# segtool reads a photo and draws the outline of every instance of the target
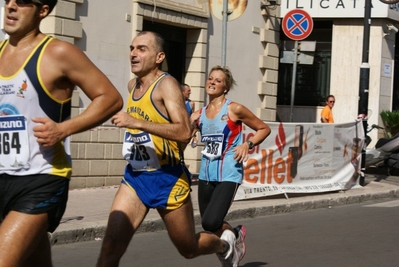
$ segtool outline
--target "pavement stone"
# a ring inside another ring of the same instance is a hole
[[[283,195],[270,196],[262,198],[243,200],[233,202],[226,219],[229,220],[249,218],[260,216],[322,208],[327,208],[335,206],[358,203],[374,199],[393,198],[399,198],[399,176],[388,176],[382,173],[377,173],[366,174],[366,182],[365,186],[359,186],[346,191],[338,191],[322,193],[293,194],[287,194],[288,198]],[[50,234],[51,245],[54,245],[95,240],[101,240],[105,233],[108,217],[113,200],[119,186],[81,189],[70,190],[67,208],[59,226],[54,233]],[[151,209],[148,215],[136,233],[163,230],[165,227],[156,210]],[[194,210],[195,224],[200,226],[200,218],[197,200],[197,185],[193,184],[191,194]]]

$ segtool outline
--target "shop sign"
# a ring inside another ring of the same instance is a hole
[[[307,11],[312,18],[364,18],[365,10],[364,11],[365,4],[365,0],[284,0],[281,5],[281,18],[285,17],[288,12],[294,9],[303,9]],[[372,5],[371,18],[387,18],[399,21],[399,4],[385,4],[379,1],[372,1]]]

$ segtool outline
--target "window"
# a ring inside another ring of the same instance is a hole
[[[314,56],[313,65],[297,64],[297,68],[295,88],[295,96],[294,105],[299,106],[324,106],[325,102],[325,97],[330,94],[331,53],[332,31],[332,22],[326,21],[316,21],[311,35],[304,41],[316,41],[316,50],[313,54]],[[293,64],[279,63],[279,70],[277,105],[291,105],[291,92],[293,72]],[[284,35],[283,31],[281,31],[281,44],[290,39]]]

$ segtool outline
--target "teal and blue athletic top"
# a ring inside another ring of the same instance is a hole
[[[228,105],[232,103],[231,100],[226,100],[217,116],[213,119],[208,119],[205,112],[208,106],[204,107],[200,110],[200,117],[198,122],[198,126],[201,134],[201,142],[204,143],[204,148],[202,152],[202,156],[199,177],[200,180],[216,182],[222,182],[227,181],[241,183],[243,176],[243,167],[242,163],[238,163],[234,158],[234,148],[242,144],[242,125],[241,121],[235,122],[230,119],[228,115]]]

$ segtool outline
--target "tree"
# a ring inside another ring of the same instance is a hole
[[[387,137],[391,137],[394,136],[399,133],[399,111],[393,111],[383,110],[380,114],[382,120],[384,125],[385,130]]]

